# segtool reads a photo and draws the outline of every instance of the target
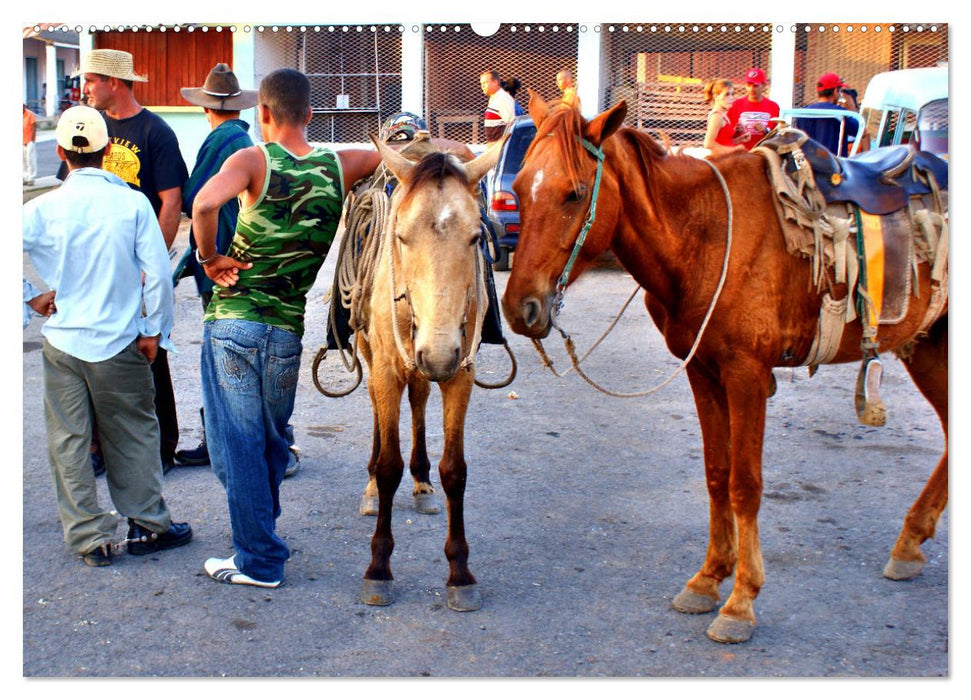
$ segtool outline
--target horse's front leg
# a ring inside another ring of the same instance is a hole
[[[376,526],[371,543],[372,558],[364,576],[363,602],[373,605],[387,605],[393,602],[393,578],[390,565],[390,559],[394,546],[391,526],[393,498],[402,476],[404,465],[400,452],[399,433],[400,404],[405,385],[396,375],[391,367],[377,362],[369,377],[369,389],[373,404],[379,436],[377,444],[378,454],[374,464],[374,476],[378,489],[379,501]]]
[[[733,572],[736,561],[735,519],[732,510],[730,496],[730,439],[728,409],[728,401],[723,385],[696,362],[692,362],[686,369],[693,392],[703,439],[706,483],[709,495],[709,541],[703,565],[671,603],[680,612],[695,614],[706,613],[715,609],[720,601],[719,584]]]
[[[447,499],[448,531],[444,550],[449,563],[449,576],[447,582],[447,604],[452,610],[463,611],[475,610],[481,608],[481,597],[474,577],[468,567],[468,546],[465,535],[464,520],[464,498],[467,470],[464,454],[464,425],[474,377],[473,371],[460,370],[453,379],[440,385],[443,398],[444,448],[439,468],[441,483]]]
[[[731,464],[729,489],[732,510],[736,521],[738,558],[732,592],[707,632],[709,637],[718,642],[734,643],[747,641],[752,635],[756,622],[754,603],[764,581],[764,571],[759,538],[758,517],[762,492],[762,454],[767,400],[771,384],[771,367],[764,367],[753,362],[747,367],[734,366],[724,369],[729,408]]]
[[[412,449],[409,466],[414,483],[413,497],[416,511],[426,514],[435,514],[440,512],[440,507],[434,494],[434,489],[430,481],[430,464],[426,444],[426,407],[430,392],[430,384],[428,380],[417,374],[408,383],[408,394],[412,418]]]

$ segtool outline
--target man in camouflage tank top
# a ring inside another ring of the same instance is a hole
[[[297,70],[279,69],[262,80],[257,111],[265,143],[236,152],[196,196],[192,216],[197,243],[197,259],[216,286],[204,318],[202,367],[205,426],[213,470],[226,489],[235,551],[229,558],[212,557],[205,562],[206,572],[217,581],[273,588],[282,582],[289,550],[274,529],[280,510],[279,490],[289,458],[285,429],[293,410],[302,346],[306,297],[335,237],[345,196],[356,181],[371,174],[381,160],[375,150],[332,150],[310,146],[305,132],[311,116],[309,79]],[[238,195],[241,207],[230,255],[219,255],[215,247],[218,211],[224,203]]]

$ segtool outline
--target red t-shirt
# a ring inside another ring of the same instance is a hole
[[[734,101],[728,113],[729,119],[733,124],[737,124],[753,135],[749,140],[741,143],[747,150],[751,150],[770,127],[769,119],[780,117],[780,108],[778,104],[764,97],[760,102],[752,102],[745,96]]]

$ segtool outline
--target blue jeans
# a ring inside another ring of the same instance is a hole
[[[218,320],[205,323],[201,362],[205,428],[212,467],[227,493],[237,569],[260,581],[282,581],[285,561],[290,557],[288,548],[275,532],[275,523],[280,514],[279,491],[289,459],[286,429],[293,410],[302,348],[301,338],[291,332],[262,323],[238,320]]]

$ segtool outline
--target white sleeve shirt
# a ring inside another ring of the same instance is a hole
[[[174,351],[169,337],[173,321],[173,292],[169,258],[154,210],[145,195],[128,187],[120,178],[101,169],[84,168],[72,171],[61,187],[29,202],[23,206],[23,250],[29,254],[35,269],[50,289],[56,290],[57,311],[45,322],[41,332],[54,347],[83,361],[96,362],[115,356],[139,336],[161,336],[160,346]]]

